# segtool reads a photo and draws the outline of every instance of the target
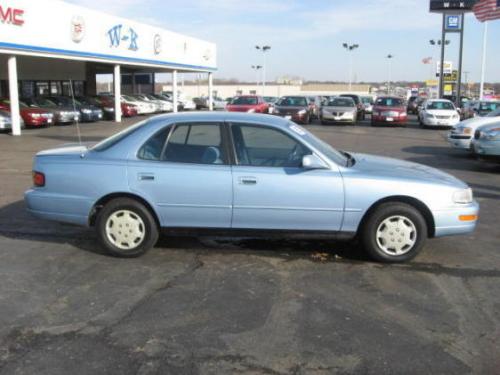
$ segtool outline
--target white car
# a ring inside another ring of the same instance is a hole
[[[124,103],[132,105],[137,107],[137,111],[139,115],[141,115],[152,114],[156,112],[156,107],[154,104],[145,102],[137,99],[133,97],[127,95],[123,95],[122,94],[121,99]]]
[[[186,97],[183,93],[179,91],[177,97],[178,104],[180,108],[178,109],[186,111],[196,110],[196,104],[193,100]],[[165,91],[161,94],[173,100],[173,92],[171,91]]]
[[[484,117],[476,117],[465,120],[461,122],[452,129],[448,135],[448,141],[452,147],[472,151],[472,141],[475,133],[477,129],[483,126],[491,124],[500,121],[500,107],[498,109],[490,113]]]
[[[173,108],[173,107],[172,103],[166,100],[163,100],[159,99],[152,95],[148,94],[136,94],[138,95],[134,95],[134,97],[153,104],[156,105],[158,113],[159,112],[172,112]]]
[[[458,111],[454,104],[451,101],[443,99],[432,99],[426,101],[423,105],[422,109],[419,113],[419,122],[422,127],[453,127],[460,122],[460,116]]]

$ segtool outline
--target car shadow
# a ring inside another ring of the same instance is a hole
[[[193,251],[205,251],[210,254],[217,253],[243,253],[276,258],[291,259],[303,258],[322,262],[344,260],[356,262],[365,262],[370,260],[354,241],[346,242],[341,242],[326,240],[300,240],[285,238],[276,239],[240,237],[203,236],[170,236],[162,235],[156,245],[156,249],[171,249]],[[24,201],[18,201],[0,208],[0,235],[11,239],[35,241],[56,244],[68,244],[83,251],[102,256],[108,256],[98,243],[97,237],[93,229],[37,219],[27,212]]]

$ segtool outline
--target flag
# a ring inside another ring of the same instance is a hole
[[[432,62],[433,58],[431,57],[426,57],[428,58],[424,58],[422,61],[423,64],[432,64]]]
[[[474,5],[473,10],[476,17],[480,22],[490,21],[491,20],[500,19],[500,0],[480,0]]]

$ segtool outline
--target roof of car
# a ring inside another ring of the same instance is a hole
[[[239,122],[258,123],[284,128],[289,124],[289,121],[281,117],[277,116],[261,114],[257,114],[234,112],[220,112],[214,111],[212,112],[206,111],[200,112],[187,112],[166,114],[153,117],[148,121],[152,124],[155,123],[168,121],[170,123],[196,121],[196,122],[203,121],[208,121],[229,122],[234,121]]]

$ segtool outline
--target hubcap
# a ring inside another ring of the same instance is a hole
[[[403,255],[411,251],[415,244],[417,239],[417,230],[413,222],[405,216],[393,216],[384,220],[378,227],[376,235],[377,244],[382,251],[391,256],[398,256]]]
[[[121,210],[113,213],[106,221],[106,234],[109,241],[115,246],[123,250],[132,250],[136,248],[144,241],[145,235],[145,226],[143,221],[140,216],[129,210]]]

